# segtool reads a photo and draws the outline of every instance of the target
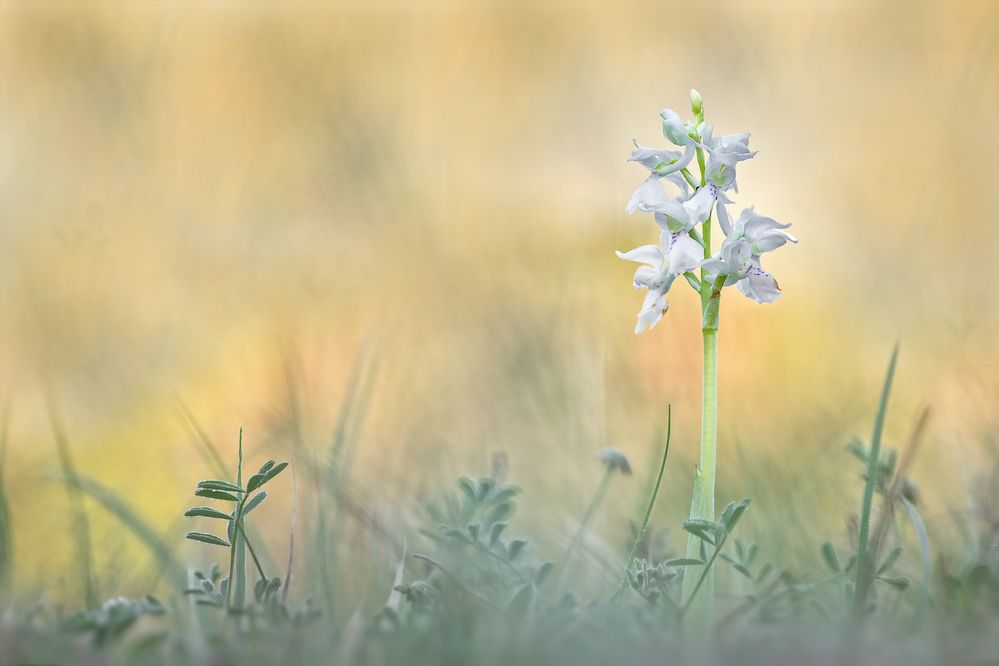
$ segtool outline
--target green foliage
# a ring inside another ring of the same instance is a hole
[[[143,616],[162,616],[167,610],[154,596],[148,595],[141,600],[133,600],[118,597],[105,601],[99,609],[74,613],[67,616],[60,623],[61,630],[68,633],[89,635],[95,646],[101,647],[118,640]]]
[[[527,539],[506,537],[509,521],[515,510],[514,498],[521,492],[519,488],[491,477],[481,477],[475,480],[463,476],[458,480],[457,489],[426,505],[426,511],[434,524],[419,530],[432,548],[432,555],[417,554],[413,556],[426,564],[426,577],[416,586],[421,599],[434,599],[439,604],[464,603],[468,598],[476,599],[493,608],[506,608],[517,599],[515,607],[533,602],[533,592],[526,598],[526,586],[541,586],[552,570],[553,563],[535,560],[530,553],[530,543]],[[466,580],[474,580],[476,589],[473,594]],[[405,588],[404,596],[413,591]]]
[[[244,521],[248,513],[265,501],[267,495],[264,491],[257,492],[262,486],[275,478],[289,465],[285,462],[277,463],[272,460],[267,461],[248,479],[245,490],[241,485],[243,460],[242,435],[241,430],[236,483],[215,479],[199,481],[194,492],[195,496],[235,503],[235,508],[229,513],[201,505],[187,510],[184,515],[189,518],[207,518],[226,521],[226,538],[199,531],[187,532],[186,539],[229,549],[229,576],[219,583],[213,578],[202,578],[210,583],[189,589],[187,593],[203,596],[197,601],[203,605],[226,608],[229,612],[246,613],[242,590],[245,586],[245,565],[241,549],[245,547],[250,553],[259,575],[254,587],[254,600],[266,608],[275,605],[280,606],[277,601],[277,593],[281,585],[281,578],[266,576],[246,533]],[[287,610],[282,608],[268,613],[288,616]]]
[[[569,663],[574,665],[643,662],[702,648],[717,651],[715,663],[778,663],[799,658],[772,652],[783,643],[800,652],[814,638],[839,657],[855,649],[876,650],[875,639],[893,648],[895,637],[927,641],[943,635],[982,655],[995,653],[988,630],[999,616],[999,554],[986,546],[960,564],[949,554],[931,559],[930,532],[920,516],[904,453],[855,441],[848,450],[861,464],[866,502],[844,539],[832,538],[812,547],[811,560],[791,566],[763,525],[754,542],[745,535],[761,523],[747,524],[748,499],[728,503],[716,520],[685,520],[678,535],[647,528],[665,474],[669,435],[641,524],[633,525],[628,539],[568,571],[542,556],[567,541],[558,534],[524,535],[518,516],[525,503],[520,488],[505,481],[505,465],[495,464],[491,475],[459,478],[454,486],[426,505],[426,523],[401,527],[393,535],[403,547],[370,554],[383,565],[383,577],[367,598],[382,607],[359,606],[344,623],[312,603],[312,590],[335,597],[351,570],[322,569],[330,578],[305,580],[295,588],[302,598],[287,601],[286,583],[256,551],[260,540],[247,534],[247,517],[281,486],[270,483],[288,467],[270,459],[254,472],[244,475],[241,444],[234,481],[219,473],[196,484],[194,496],[213,501],[192,506],[183,515],[196,523],[186,535],[223,563],[189,570],[178,595],[132,600],[118,597],[83,611],[66,613],[49,605],[9,612],[1,637],[25,662],[48,663],[194,664],[345,663],[378,666],[395,663]],[[171,543],[139,518],[127,501],[75,471],[61,480],[108,510],[171,571],[180,569]],[[994,497],[999,496],[999,461],[971,518],[981,522],[964,526],[983,543],[995,543]],[[719,585],[712,615],[704,622],[691,605],[710,593],[709,576]],[[861,523],[866,522],[869,588],[859,596],[863,550],[859,541]],[[880,442],[890,381],[885,384],[873,442]],[[595,497],[601,498],[610,474],[622,471],[619,459],[603,455],[612,462]],[[317,525],[315,538],[350,534]],[[935,662],[907,653],[905,665]],[[585,526],[597,503],[592,501],[582,522]],[[905,529],[919,546],[910,550]],[[245,548],[247,562],[240,564],[239,549]],[[334,478],[320,469],[322,484]],[[857,599],[864,598],[862,613],[856,614]],[[891,663],[883,653],[873,663]]]

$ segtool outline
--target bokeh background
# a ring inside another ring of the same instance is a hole
[[[642,295],[630,287],[632,267],[612,254],[656,238],[651,218],[625,215],[624,204],[645,175],[627,159],[632,140],[662,146],[658,109],[672,106],[686,116],[690,86],[703,92],[708,119],[722,132],[749,131],[758,157],[740,168],[738,203],[792,224],[801,242],[766,257],[785,294],[767,307],[726,291],[721,327],[720,497],[754,496],[750,535],[794,562],[813,558],[820,540],[845,537],[860,494],[859,468],[844,450],[855,435],[868,436],[889,352],[897,340],[903,349],[887,429],[890,446],[904,442],[921,407],[931,405],[933,419],[913,472],[929,528],[944,544],[958,538],[978,474],[989,465],[999,393],[999,187],[999,6],[994,2],[803,2],[159,2],[133,3],[5,2],[0,5],[0,397],[10,408],[4,472],[13,528],[15,582],[67,599],[79,593],[66,491],[59,481],[51,413],[62,424],[79,472],[111,488],[194,559],[211,555],[177,539],[193,483],[209,474],[184,408],[219,449],[231,457],[242,425],[251,464],[275,456],[296,464],[300,531],[315,527],[313,468],[327,456],[348,397],[349,497],[363,512],[339,548],[382,576],[399,556],[369,529],[373,520],[401,540],[421,517],[420,505],[464,473],[488,473],[493,454],[506,453],[510,478],[525,488],[517,525],[536,535],[541,553],[559,554],[602,474],[594,452],[612,443],[630,456],[637,475],[616,481],[588,542],[589,557],[613,561],[644,498],[661,443],[667,403],[674,409],[672,459],[654,526],[674,529],[686,512],[699,428],[700,342],[696,297],[680,288],[664,321],[650,334],[631,333]],[[101,507],[88,502],[97,570],[105,591],[134,588],[150,578],[151,558]],[[260,514],[276,560],[286,557],[290,478]]]

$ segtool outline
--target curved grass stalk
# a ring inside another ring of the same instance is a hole
[[[617,600],[627,587],[628,572],[648,528],[648,524],[656,501],[659,494],[667,463],[671,437],[671,405],[667,405],[667,427],[666,438],[663,456],[655,483],[634,541],[630,549],[625,563],[623,577],[619,589],[613,598]]]
[[[853,608],[855,621],[859,621],[862,617],[866,604],[866,600],[873,577],[873,565],[869,550],[871,516],[874,490],[880,458],[881,440],[886,412],[894,375],[899,348],[897,343],[893,350],[882,391],[871,440],[868,462],[867,475],[863,496],[858,539],[858,554]]]

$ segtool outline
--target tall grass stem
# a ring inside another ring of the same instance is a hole
[[[885,379],[875,420],[870,446],[860,519],[858,542],[858,554],[853,607],[854,618],[858,623],[863,615],[872,578],[873,566],[870,555],[869,546],[873,497],[879,469],[882,433],[895,370],[899,347],[897,342],[892,353]]]
[[[619,590],[615,597],[619,596],[626,588],[629,569],[645,536],[654,506],[661,488],[662,482],[667,464],[671,437],[671,405],[667,405],[667,428],[663,455],[654,486],[637,532],[625,562],[624,573]]]

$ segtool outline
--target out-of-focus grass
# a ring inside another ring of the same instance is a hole
[[[693,84],[705,94],[708,116],[724,131],[751,131],[759,155],[739,176],[761,212],[792,223],[802,242],[773,261],[785,298],[765,308],[729,295],[721,307],[720,496],[755,498],[744,527],[793,562],[814,558],[816,542],[845,527],[861,486],[842,449],[856,432],[866,433],[884,357],[895,339],[904,349],[885,444],[896,446],[925,402],[934,404],[934,425],[916,467],[929,529],[950,533],[953,512],[965,511],[981,441],[996,430],[998,301],[991,273],[999,246],[994,156],[999,146],[996,5],[984,3],[723,3],[676,7],[650,3],[498,3],[234,5],[5,3],[0,10],[0,395],[14,395],[6,489],[12,509],[18,582],[78,596],[77,582],[51,573],[70,571],[71,544],[65,511],[32,512],[27,505],[64,506],[64,489],[36,481],[57,462],[40,394],[47,384],[61,409],[80,473],[129,493],[137,512],[168,534],[192,482],[206,471],[172,409],[179,393],[216,443],[231,446],[240,425],[247,427],[251,466],[279,453],[303,468],[327,451],[355,357],[364,344],[377,351],[378,371],[348,484],[359,505],[386,524],[404,526],[455,473],[486,469],[492,452],[506,452],[514,478],[545,511],[518,517],[552,538],[540,548],[559,554],[601,473],[592,454],[611,442],[632,456],[639,478],[617,485],[592,528],[591,554],[628,542],[621,516],[635,516],[646,497],[641,475],[655,466],[667,402],[674,407],[674,456],[652,527],[677,526],[684,513],[696,451],[699,346],[695,298],[677,294],[668,317],[651,335],[630,334],[640,297],[613,251],[648,241],[647,228],[622,212],[642,169],[625,161],[632,138],[659,144],[658,108],[681,104]],[[111,578],[123,562],[154,561],[111,519],[89,502],[98,577]],[[363,569],[391,566],[365,556],[378,539],[345,539]],[[290,508],[277,499],[268,510],[283,524]],[[140,565],[129,585],[149,580]],[[372,594],[359,574],[356,595]]]

